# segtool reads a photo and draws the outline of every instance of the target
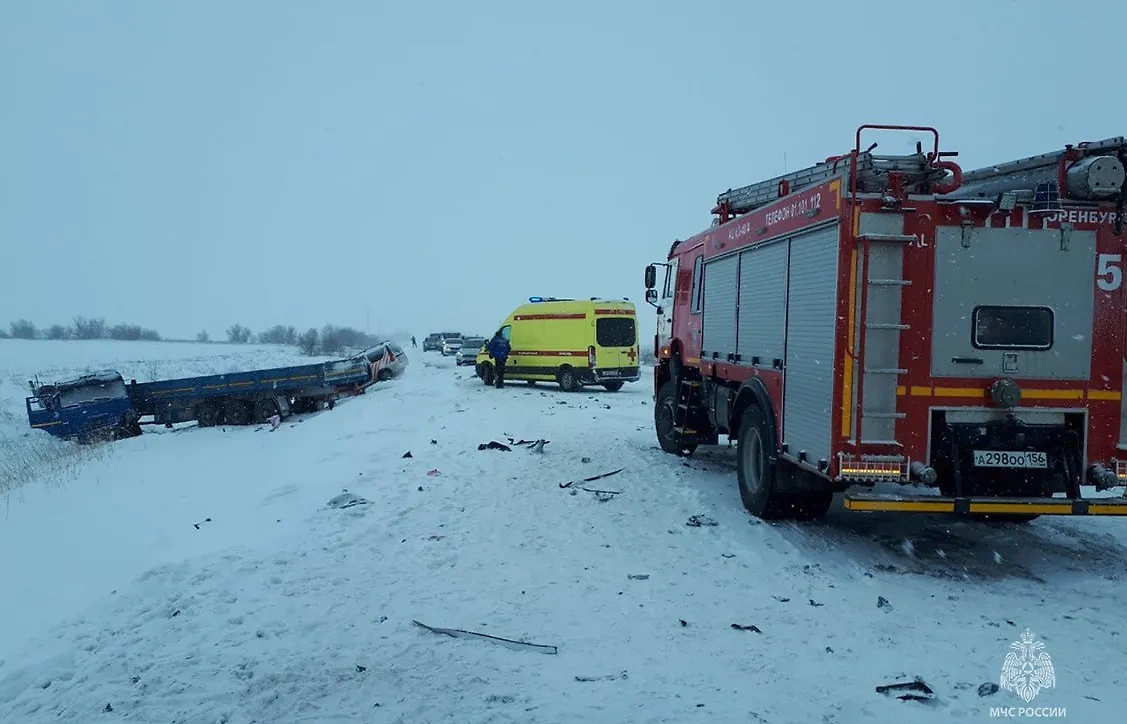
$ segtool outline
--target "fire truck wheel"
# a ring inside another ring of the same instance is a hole
[[[741,421],[738,439],[737,469],[740,494],[745,507],[752,515],[767,520],[785,518],[793,512],[786,495],[778,486],[778,463],[771,451],[772,442],[767,418],[759,405],[752,404],[745,411]]]
[[[663,384],[658,393],[654,408],[655,424],[655,429],[661,449],[670,454],[682,456],[692,454],[696,449],[696,445],[686,445],[682,443],[680,437],[675,428],[675,412],[677,404],[677,383],[672,379]]]
[[[574,392],[581,389],[581,385],[573,368],[566,366],[561,367],[558,373],[557,378],[561,389],[566,392]]]

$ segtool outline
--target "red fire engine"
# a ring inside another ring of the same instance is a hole
[[[725,436],[738,442],[738,481],[743,504],[757,517],[808,519],[825,515],[834,494],[858,485],[869,489],[844,495],[846,509],[946,513],[1027,520],[1042,514],[1126,515],[1127,498],[1081,496],[1082,485],[1105,491],[1127,481],[1127,418],[1123,405],[1125,365],[1124,218],[1127,143],[1121,136],[964,173],[939,146],[939,133],[930,127],[864,125],[857,130],[854,150],[803,170],[719,194],[711,228],[671,246],[666,262],[646,267],[646,298],[659,312],[655,346],[655,428],[663,450],[684,456]],[[876,155],[874,144],[862,151],[862,135],[875,131],[925,134],[932,148],[905,155]],[[938,494],[906,494],[875,491],[880,482],[938,488]],[[657,266],[665,266],[665,283],[657,289]]]

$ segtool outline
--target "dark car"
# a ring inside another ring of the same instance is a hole
[[[441,339],[442,335],[438,333],[433,333],[428,335],[423,341],[422,347],[423,351],[437,351],[441,349]]]

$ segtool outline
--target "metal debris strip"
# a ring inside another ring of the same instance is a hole
[[[604,473],[579,480],[575,480],[559,484],[560,489],[568,488],[577,483],[585,483],[590,482],[615,475],[623,471],[625,468],[620,468],[610,472]]]
[[[525,642],[464,630],[430,626],[413,619],[414,624],[431,632],[457,638],[475,638],[499,644],[517,650],[529,650],[547,654],[558,654],[558,647],[551,645],[544,645]]]

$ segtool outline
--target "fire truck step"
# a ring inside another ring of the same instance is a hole
[[[911,325],[898,323],[868,323],[864,324],[867,329],[878,330],[909,330]]]
[[[918,238],[914,235],[906,234],[889,234],[866,233],[857,235],[857,240],[861,241],[893,243],[914,243],[918,242]]]
[[[869,279],[868,284],[872,286],[911,286],[911,280],[897,279]]]
[[[1094,498],[1074,500],[1063,498],[1023,498],[967,497],[958,498],[923,495],[907,495],[903,496],[886,494],[846,493],[844,497],[844,509],[856,512],[870,512],[881,511],[898,512],[970,514],[1063,515],[1096,515],[1127,516],[1127,498]]]
[[[865,368],[864,371],[867,374],[890,375],[902,375],[907,374],[907,370],[900,368]]]
[[[861,441],[861,445],[885,446],[902,447],[901,443],[896,440],[865,439]]]
[[[907,415],[901,412],[888,412],[868,411],[864,411],[863,416],[867,418],[880,419],[905,419]]]

